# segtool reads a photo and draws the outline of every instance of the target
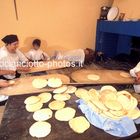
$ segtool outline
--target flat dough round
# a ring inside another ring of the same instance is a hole
[[[68,94],[66,93],[62,94],[55,94],[53,97],[55,100],[64,101],[68,100],[72,97]]]
[[[91,80],[96,81],[100,79],[100,76],[98,75],[92,74],[88,74],[87,77],[90,81]]]
[[[60,121],[69,121],[70,120],[75,116],[76,110],[72,108],[68,107],[61,109],[56,111],[55,116],[56,119]]]
[[[47,122],[36,122],[33,124],[32,125],[29,129],[29,132],[32,137],[42,138],[47,136],[47,134],[48,136],[51,131],[51,124]]]
[[[29,105],[34,104],[40,101],[42,99],[40,97],[36,96],[29,96],[31,97],[27,97],[24,102],[24,103]]]
[[[14,85],[16,82],[14,80],[10,80],[9,83],[10,85]]]
[[[132,96],[131,99],[130,103],[127,109],[128,110],[132,110],[136,108],[138,104],[138,103],[137,99]]]
[[[35,88],[39,89],[47,86],[47,80],[43,79],[42,79],[36,78],[38,79],[34,79],[32,82],[32,86]]]
[[[36,102],[38,103],[28,105],[27,103],[26,108],[26,110],[29,112],[34,112],[42,108],[43,104],[42,102]]]
[[[132,94],[125,90],[121,90],[123,91],[119,91],[118,90],[117,95],[124,95],[128,97],[130,99],[132,95],[130,95]]]
[[[104,101],[106,102],[104,103],[107,108],[113,110],[118,111],[124,108],[122,106],[118,101],[112,100],[106,100],[108,101]]]
[[[54,88],[61,87],[62,85],[62,80],[58,78],[49,78],[48,81],[48,86]]]
[[[34,111],[33,118],[34,120],[39,121],[44,121],[49,119],[52,118],[53,113],[51,109],[47,108],[44,108],[39,110],[35,112]]]
[[[45,92],[40,94],[37,96],[41,98],[41,102],[44,103],[46,103],[51,100],[52,96],[52,94],[50,93]]]
[[[98,91],[97,93],[97,90],[93,89],[91,89],[88,91],[88,95],[89,95],[91,100],[99,100],[100,96]]]
[[[125,72],[120,72],[120,76],[124,77],[125,78],[130,78],[131,77],[129,73]]]
[[[75,92],[75,94],[78,98],[82,98],[82,94],[85,94],[83,95],[88,94],[88,91],[86,89],[80,88],[76,90],[78,91]]]
[[[117,100],[117,97],[116,92],[113,92],[109,90],[103,90],[101,93],[100,99],[103,103],[107,100]]]
[[[87,104],[93,111],[99,114],[101,111],[99,108],[90,101],[88,101]]]
[[[117,116],[116,116],[112,114],[108,111],[103,111],[100,115],[106,118],[109,118],[115,120],[120,120],[122,118]]]
[[[117,99],[119,103],[120,102],[122,104],[123,108],[127,110],[130,104],[131,99],[130,101],[129,98],[126,98],[128,97],[122,94],[120,94]]]
[[[68,90],[64,93],[72,94],[70,93],[75,93],[77,89],[75,86],[68,86],[67,89]]]
[[[117,91],[113,86],[107,85],[105,86],[103,86],[100,91],[101,92],[105,90],[109,90],[114,92],[118,92]]]
[[[67,90],[67,86],[63,86],[61,87],[60,87],[54,90],[53,93],[63,93]]]
[[[92,100],[91,102],[96,106],[102,111],[107,111],[108,109],[101,101],[97,100]]]
[[[53,110],[57,110],[61,109],[65,107],[65,102],[63,101],[53,100],[55,101],[50,102],[48,106],[49,106],[49,108]]]
[[[90,123],[87,121],[85,117],[81,116],[77,117],[76,117],[72,119],[69,121],[69,125],[72,130],[77,133],[83,133],[90,127]]]
[[[132,119],[136,119],[140,117],[140,110],[136,109],[132,109],[134,110],[130,110],[127,115],[128,117]]]
[[[122,109],[122,110],[117,111],[111,110],[110,109],[110,113],[118,117],[122,117],[128,113],[126,111]]]

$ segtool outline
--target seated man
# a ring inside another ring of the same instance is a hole
[[[130,74],[131,76],[137,78],[135,79],[137,84],[134,85],[134,89],[136,93],[140,93],[140,61],[136,66],[135,68],[134,66],[134,68],[130,70]]]

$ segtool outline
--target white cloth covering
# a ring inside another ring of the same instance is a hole
[[[84,63],[85,58],[85,54],[83,49],[74,49],[76,50],[62,51],[64,52],[60,51],[57,51],[55,58],[55,59],[60,60],[60,59],[63,60],[61,59],[67,60],[73,62],[77,62]]]
[[[140,61],[134,68],[130,70],[130,74],[132,77],[136,77],[136,73],[140,71]],[[140,85],[134,85],[134,89],[136,93],[140,93]]]
[[[16,52],[17,53],[9,53],[6,47],[4,45],[1,49],[0,47],[0,70],[12,70],[16,71],[16,69],[18,65],[19,62],[25,62],[29,60],[24,56],[24,54],[17,49]],[[10,79],[14,79],[15,77],[15,75],[3,75],[5,78]]]
[[[26,53],[26,57],[30,60],[35,61],[44,60],[48,60],[51,58],[47,55],[48,54],[44,52],[40,49],[36,50],[34,49],[32,49]]]

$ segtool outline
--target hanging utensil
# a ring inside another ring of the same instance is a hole
[[[16,17],[17,21],[18,20],[18,16],[17,7],[16,0],[14,0],[14,5]]]

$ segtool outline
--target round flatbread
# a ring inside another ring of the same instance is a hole
[[[127,92],[129,91],[123,90],[122,91],[118,91],[117,93],[118,97],[119,95],[123,95],[127,96],[128,99],[131,99],[131,95],[132,97],[131,93]]]
[[[51,131],[51,124],[47,122],[36,122],[33,124],[32,125],[29,129],[29,132],[32,137],[42,138],[47,136],[47,134],[48,136]]]
[[[128,117],[132,119],[136,119],[140,117],[140,110],[136,109],[132,109],[134,110],[130,110],[127,115]]]
[[[49,108],[53,110],[57,110],[61,109],[65,107],[65,102],[63,101],[53,100],[55,101],[50,102],[48,106],[49,106]]]
[[[40,97],[36,96],[29,96],[31,97],[27,97],[24,102],[24,103],[29,105],[34,104],[40,101],[42,99]]]
[[[91,100],[99,100],[100,96],[98,91],[97,93],[97,90],[93,89],[91,89],[88,91],[88,95],[89,95]]]
[[[70,120],[75,116],[76,110],[72,108],[68,107],[61,109],[56,111],[55,116],[56,119],[60,121],[69,121]]]
[[[88,91],[86,89],[80,88],[76,90],[78,91],[75,92],[75,94],[78,98],[82,98],[82,93],[83,95],[88,94]]]
[[[48,81],[48,86],[54,88],[61,87],[62,85],[62,80],[58,78],[49,78]]]
[[[16,82],[14,80],[10,80],[9,83],[10,85],[14,85]]]
[[[53,93],[63,93],[67,90],[67,86],[63,86],[61,87],[60,87],[54,90]]]
[[[100,79],[100,76],[95,74],[88,74],[87,77],[90,81],[91,80],[96,81]]]
[[[122,94],[120,94],[117,98],[118,102],[120,102],[122,104],[123,108],[127,110],[129,106],[131,100],[129,99],[128,98],[128,97]]]
[[[34,120],[39,121],[44,121],[49,119],[52,118],[52,114],[53,114],[52,110],[51,110],[48,108],[43,108],[45,109],[41,109],[39,110],[34,112],[33,117]]]
[[[72,93],[75,93],[77,89],[75,86],[68,86],[66,91],[64,92],[70,94]]]
[[[81,116],[77,117],[76,117],[72,119],[69,121],[69,125],[72,130],[77,133],[83,133],[90,127],[90,123],[87,121],[85,117]]]
[[[113,86],[107,85],[108,86],[103,86],[100,91],[101,92],[105,90],[109,90],[114,92],[118,92],[117,91]]]
[[[35,88],[39,89],[47,86],[47,80],[43,79],[42,79],[36,78],[38,79],[34,79],[32,82],[32,86]]]
[[[109,112],[114,115],[118,117],[122,117],[128,113],[126,111],[122,109],[122,110],[117,111],[111,110]]]
[[[91,100],[92,103],[96,106],[102,111],[107,111],[108,109],[103,103],[98,100]]]
[[[99,108],[90,101],[87,101],[87,105],[95,112],[99,114],[101,111]]]
[[[52,94],[47,92],[45,92],[40,94],[37,96],[41,98],[41,102],[44,103],[46,103],[51,100],[52,96]]]
[[[124,77],[125,78],[130,78],[131,77],[129,73],[125,72],[120,72],[120,76]]]
[[[68,94],[66,93],[62,94],[55,94],[53,97],[55,100],[64,101],[68,100],[72,97]]]
[[[136,108],[138,104],[138,103],[137,99],[132,96],[130,102],[129,107],[128,105],[127,110],[132,110]]]
[[[29,104],[31,105],[27,104],[26,106],[26,110],[29,112],[34,112],[42,108],[43,105],[42,102],[38,102],[34,104]]]
[[[107,118],[115,120],[119,120],[123,117],[119,117],[112,114],[108,111],[103,111],[100,115],[106,118]]]
[[[117,97],[116,92],[115,92],[108,90],[102,90],[104,91],[100,92],[101,94],[100,99],[103,103],[107,100],[117,100]]]
[[[104,103],[107,108],[113,110],[118,111],[124,108],[122,106],[117,100],[106,100],[105,103]]]

